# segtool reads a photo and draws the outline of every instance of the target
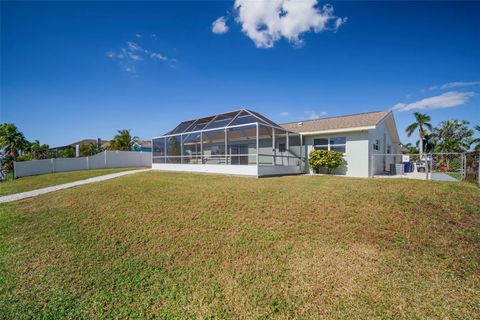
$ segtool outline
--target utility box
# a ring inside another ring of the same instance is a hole
[[[404,164],[402,163],[400,164],[390,164],[390,173],[393,175],[403,175],[404,173]]]

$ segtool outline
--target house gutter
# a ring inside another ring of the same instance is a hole
[[[377,127],[375,126],[366,126],[362,127],[348,128],[341,129],[325,130],[319,131],[301,132],[297,132],[299,133],[303,136],[316,135],[323,134],[340,133],[347,132],[351,132],[364,131],[374,129]]]

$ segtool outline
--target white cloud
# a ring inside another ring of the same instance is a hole
[[[169,60],[168,59],[167,57],[162,55],[163,54],[153,52],[153,53],[150,54],[150,57],[153,59],[157,59],[163,61]]]
[[[283,116],[289,116],[289,112],[282,112],[278,115]]]
[[[480,81],[473,81],[469,82],[452,82],[444,84],[440,87],[443,89],[447,89],[459,87],[473,86],[480,85]]]
[[[310,111],[306,111],[304,112],[308,117],[308,119],[313,120],[313,119],[317,119],[327,114],[327,112],[321,111],[323,112]]]
[[[131,53],[133,52],[129,52],[128,54],[131,59],[135,61],[139,61],[143,60],[142,56],[141,56],[137,54]]]
[[[135,65],[125,65],[123,66],[125,71],[129,73],[136,74],[136,69]]]
[[[144,50],[141,46],[134,42],[127,42],[128,49],[133,52],[138,51],[144,51]]]
[[[417,110],[432,109],[447,108],[462,105],[468,102],[470,98],[477,94],[473,92],[464,92],[450,91],[440,95],[426,98],[410,103],[399,103],[392,107],[392,110],[399,111],[406,111]]]
[[[212,32],[216,34],[224,34],[228,32],[229,31],[229,27],[226,24],[226,20],[225,16],[222,16],[215,20],[212,24]]]
[[[117,60],[122,69],[129,73],[133,74],[137,74],[137,64],[145,60],[164,61],[168,61],[173,68],[173,62],[176,62],[176,59],[170,58],[160,53],[152,51],[143,47],[137,43],[129,41],[130,42],[126,42],[126,46],[121,48],[118,52],[112,51],[108,51],[106,54],[107,57],[113,60]]]
[[[143,36],[141,35],[143,34],[137,33],[134,35],[138,38],[142,38]]]
[[[254,41],[255,45],[260,48],[269,48],[273,47],[275,42],[279,40],[283,37],[297,46],[303,45],[303,41],[300,37],[303,33],[312,31],[316,33],[327,30],[335,31],[347,21],[347,18],[342,18],[338,17],[333,14],[333,6],[327,4],[321,8],[317,8],[317,0],[275,0],[265,1],[235,0],[234,8],[237,14],[236,20],[241,24],[243,32]]]
[[[467,82],[457,81],[455,82],[451,82],[440,85],[438,85],[432,86],[427,89],[430,91],[432,91],[440,89],[447,89],[458,88],[462,87],[475,86],[480,85],[480,81],[473,81]],[[424,92],[427,90],[423,89],[423,93]]]

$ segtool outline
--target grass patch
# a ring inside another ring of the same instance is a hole
[[[117,168],[113,169],[108,169],[86,170],[45,174],[32,176],[23,177],[13,180],[8,180],[0,183],[0,196],[18,193],[61,184],[85,179],[103,175],[113,173],[130,170],[140,169],[138,168]]]
[[[429,318],[474,319],[480,314],[480,241],[480,194],[477,187],[463,183],[446,183],[427,181],[298,176],[260,179],[158,172],[152,171],[0,205],[0,316],[13,319],[48,318],[147,318],[182,319],[193,318],[234,319],[240,318],[287,319],[413,319]]]
[[[461,173],[455,172],[447,172],[447,174],[453,178],[458,180],[462,180],[462,176],[463,177]]]

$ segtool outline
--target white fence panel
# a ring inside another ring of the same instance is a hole
[[[88,157],[89,165],[89,169],[101,169],[106,168],[105,157],[106,152],[102,152],[95,155]]]
[[[151,167],[152,159],[152,152],[113,151],[105,151],[90,157],[68,158],[59,158],[53,159],[37,160],[18,162],[14,162],[14,174],[15,178],[34,175],[56,172],[62,172],[83,170],[92,169],[117,168],[130,167]]]
[[[87,168],[87,158],[89,157],[81,157],[77,158],[60,158],[54,159],[54,172],[64,172],[71,171],[86,170]]]
[[[151,167],[151,163],[152,157],[151,153],[141,152],[136,152],[136,153],[125,151],[111,151],[106,153],[106,162],[108,168],[127,167]]]
[[[39,160],[19,162],[14,162],[14,172],[15,178],[23,176],[28,176],[41,174],[48,173],[52,172],[53,164],[52,159],[46,159],[44,160]]]

